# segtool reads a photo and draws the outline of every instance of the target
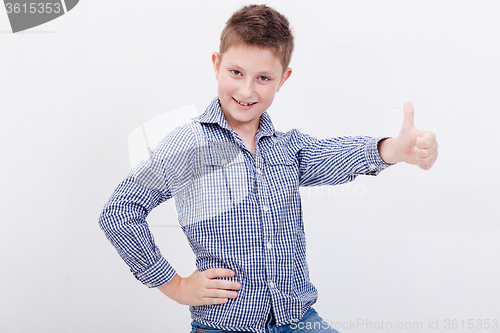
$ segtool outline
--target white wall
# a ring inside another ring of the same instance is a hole
[[[340,332],[394,332],[379,325],[421,322],[423,330],[401,328],[398,332],[444,332],[448,320],[500,320],[500,273],[499,176],[500,154],[498,94],[500,90],[500,1],[283,1],[267,2],[290,18],[296,34],[296,49],[291,65],[294,72],[278,95],[270,112],[276,127],[282,131],[296,127],[319,138],[343,135],[397,135],[402,121],[402,104],[408,99],[415,104],[416,126],[437,133],[441,156],[432,170],[426,172],[405,164],[392,167],[376,177],[365,177],[343,187],[306,189],[302,192],[311,278],[321,293],[316,308],[324,319],[346,326]],[[11,34],[6,13],[0,9],[0,208],[0,332],[187,332],[190,328],[189,310],[137,282],[98,228],[97,219],[102,207],[120,180],[129,172],[127,135],[139,123],[177,107],[195,103],[200,113],[216,94],[216,83],[210,61],[211,52],[218,50],[218,37],[227,18],[246,1],[95,1],[85,0],[61,18],[22,33]],[[193,256],[179,228],[152,227],[161,250],[183,276],[194,270]],[[151,224],[167,224],[176,221],[168,202],[163,214],[154,211]],[[376,329],[347,324],[368,319]],[[428,329],[429,323],[438,321],[439,329]],[[500,333],[500,328],[479,331]]]

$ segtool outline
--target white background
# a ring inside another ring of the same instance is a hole
[[[271,1],[267,2],[288,17],[295,31],[296,47],[291,64],[294,73],[277,96],[269,112],[277,129],[284,131],[295,128],[319,138],[347,135],[397,136],[402,120],[402,105],[407,99],[415,104],[415,127],[436,132],[440,147],[440,158],[429,172],[407,165],[393,166],[376,177],[361,177],[351,184],[335,188],[311,188],[302,190],[311,278],[321,295],[315,307],[324,319],[345,327],[340,332],[500,332],[500,328],[480,329],[478,319],[500,320],[500,217],[499,137],[500,47],[500,1],[325,1]],[[0,332],[189,332],[190,324],[189,310],[136,281],[97,225],[99,213],[116,186],[130,171],[127,146],[128,133],[142,122],[173,109],[195,103],[200,114],[216,94],[216,82],[211,63],[211,52],[217,51],[220,32],[229,16],[247,2],[230,0],[206,1],[82,1],[69,13],[53,21],[22,33],[12,34],[6,12],[0,8]],[[194,257],[179,227],[151,227],[162,252],[183,277],[194,271]],[[161,213],[153,212],[151,225],[172,225],[177,219],[169,201]],[[406,328],[395,330],[396,324],[422,322],[422,330]],[[446,320],[457,320],[460,329],[445,330]],[[467,330],[468,319],[474,319],[475,329]],[[382,322],[392,324],[393,330],[382,329]],[[429,329],[429,321],[439,325],[439,329]],[[372,327],[353,324],[371,321]]]

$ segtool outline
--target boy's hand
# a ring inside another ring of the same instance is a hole
[[[387,163],[392,164],[404,161],[409,164],[417,165],[424,170],[430,169],[436,160],[438,155],[438,144],[434,133],[417,129],[413,126],[414,112],[412,103],[406,102],[404,105],[404,118],[402,127],[398,138],[391,138],[380,141],[379,146],[379,153],[382,159]]]
[[[425,170],[430,169],[436,160],[438,153],[438,144],[434,133],[417,129],[414,126],[414,109],[412,103],[408,102],[405,102],[404,107],[404,118],[402,127],[398,139],[398,147],[403,161],[407,163],[416,165]]]
[[[241,290],[241,283],[226,280],[216,279],[220,277],[233,277],[235,273],[231,269],[213,268],[201,272],[197,270],[190,276],[186,278],[182,278],[176,274],[174,278],[164,285],[158,288],[164,294],[178,303],[191,306],[209,305],[216,304],[222,304],[227,302],[229,298],[236,298],[238,294],[235,290]]]

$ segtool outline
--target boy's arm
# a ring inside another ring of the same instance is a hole
[[[299,174],[299,186],[337,185],[352,181],[359,175],[376,175],[390,165],[403,161],[410,164],[414,164],[426,170],[432,166],[437,157],[437,144],[434,133],[416,129],[413,125],[413,106],[408,101],[405,105],[405,115],[401,130],[398,138],[347,137],[341,137],[319,140],[294,130],[290,137],[298,136],[297,144],[286,144],[294,149],[298,148]]]
[[[171,198],[171,193],[167,191],[161,191],[145,187],[141,175],[148,174],[148,164],[143,164],[132,172],[125,180],[120,183],[104,207],[99,218],[99,226],[120,256],[127,264],[136,278],[148,287],[157,287],[172,279],[176,273],[169,263],[161,254],[159,249],[156,245],[146,220],[148,213],[160,203]]]
[[[434,133],[417,129],[413,126],[414,112],[413,105],[409,102],[404,103],[404,118],[402,127],[398,137],[381,140],[378,144],[379,154],[384,161],[389,164],[394,164],[400,162],[417,165],[424,170],[430,169],[436,160],[438,155],[438,144]]]
[[[163,193],[155,189],[139,185],[143,182],[139,180],[132,175],[120,185],[106,205],[100,217],[100,226],[115,247],[122,258],[130,266],[135,277],[149,287],[156,287],[164,294],[180,304],[194,306],[227,303],[228,299],[237,297],[237,290],[241,289],[241,284],[218,278],[231,277],[235,274],[232,270],[219,268],[206,270],[202,272],[196,271],[190,276],[186,278],[181,278],[163,257],[154,242],[146,221],[147,213],[164,200],[171,198],[171,192]],[[155,178],[146,173],[149,178]]]

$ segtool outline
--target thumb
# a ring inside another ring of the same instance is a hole
[[[404,116],[402,128],[410,128],[414,127],[414,110],[413,106],[411,102],[405,102],[404,105]]]

